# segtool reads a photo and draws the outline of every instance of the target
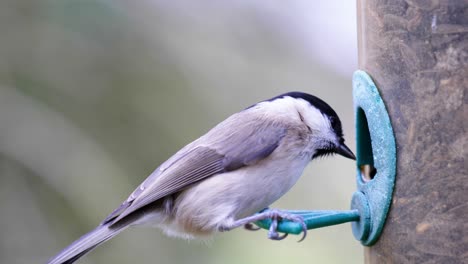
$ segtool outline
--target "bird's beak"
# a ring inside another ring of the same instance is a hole
[[[343,143],[342,143],[335,149],[335,153],[336,153],[350,159],[356,160],[356,158],[352,151]]]

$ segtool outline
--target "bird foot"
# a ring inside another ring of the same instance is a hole
[[[282,240],[288,236],[287,232],[286,234],[280,235],[277,230],[278,228],[278,221],[287,220],[295,222],[301,224],[303,233],[302,238],[297,242],[300,242],[304,240],[307,234],[307,227],[302,217],[298,215],[292,214],[282,211],[273,209],[273,210],[264,211],[256,214],[252,216],[240,219],[228,226],[224,226],[220,228],[220,231],[227,231],[242,226],[248,230],[259,230],[251,223],[258,221],[269,219],[272,221],[269,230],[268,234],[268,238],[274,240]]]
[[[282,220],[287,220],[295,222],[301,224],[302,228],[303,234],[302,238],[297,242],[299,242],[303,241],[306,238],[307,234],[307,227],[302,216],[297,215],[278,210],[271,210],[266,212],[263,212],[267,214],[267,215],[268,216],[261,220],[263,220],[269,218],[272,220],[269,230],[268,234],[268,238],[274,240],[282,240],[288,236],[288,233],[284,233],[286,234],[280,236],[277,230],[278,226],[278,222]]]

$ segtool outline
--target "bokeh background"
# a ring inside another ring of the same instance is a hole
[[[109,213],[157,166],[180,148],[231,114],[256,102],[294,89],[317,95],[332,105],[341,117],[350,148],[355,149],[351,87],[351,76],[356,67],[356,21],[354,1],[160,1],[152,0],[130,1],[92,0],[1,0],[0,8],[0,263],[43,263],[62,248],[95,226]],[[307,239],[299,244],[294,236],[280,242],[267,240],[266,231],[250,232],[241,229],[217,235],[210,243],[190,242],[166,237],[157,229],[134,229],[123,233],[88,255],[79,263],[270,263],[363,263],[362,248],[352,235],[350,225],[345,225],[310,231]],[[272,207],[294,209],[348,209],[351,196],[355,188],[353,162],[340,157],[321,159],[310,165],[297,185]]]

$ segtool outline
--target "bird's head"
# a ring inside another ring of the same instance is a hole
[[[276,101],[280,104],[285,104],[289,103],[294,105],[298,113],[298,118],[309,128],[312,143],[316,152],[312,154],[312,159],[323,156],[337,154],[355,160],[356,158],[352,151],[346,146],[343,134],[341,121],[336,113],[329,105],[319,98],[309,94],[300,92],[289,92],[270,99],[270,102]]]

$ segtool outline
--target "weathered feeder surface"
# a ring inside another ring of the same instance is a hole
[[[366,263],[468,263],[468,172],[466,164],[468,137],[466,130],[468,119],[468,100],[466,95],[468,88],[468,2],[464,0],[408,0],[404,1],[360,0],[358,4],[359,66],[371,75],[377,85],[386,104],[393,127],[397,144],[397,177],[393,200],[384,230],[377,244],[366,249]]]

